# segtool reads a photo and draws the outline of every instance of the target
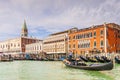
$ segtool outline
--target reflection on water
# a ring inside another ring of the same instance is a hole
[[[2,63],[1,61],[0,66],[0,80],[118,80],[118,79],[120,75],[120,65],[118,64],[116,64],[114,69],[110,71],[90,71],[75,69],[66,67],[63,63],[58,61],[54,62],[40,61],[15,61],[13,62],[8,62]]]

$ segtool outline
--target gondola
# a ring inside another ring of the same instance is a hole
[[[120,59],[117,57],[115,57],[115,62],[119,64],[120,64]]]
[[[97,62],[97,60],[95,58],[91,57],[86,57],[89,61],[90,62]]]
[[[73,62],[70,62],[66,60],[64,60],[63,63],[68,67],[69,67],[77,69],[89,70],[98,71],[111,70],[113,69],[113,61],[106,63],[99,63],[95,64],[97,63],[87,65],[87,64],[84,63],[76,65],[77,64],[73,64]]]
[[[95,56],[95,57],[98,61],[99,62],[104,63],[105,61],[98,56]]]
[[[111,60],[104,56],[100,57],[106,62],[110,62]]]
[[[80,60],[81,59],[86,62],[88,62],[88,59],[84,56],[80,56]]]

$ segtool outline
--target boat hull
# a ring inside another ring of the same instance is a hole
[[[108,70],[112,70],[113,68],[113,62],[112,61],[108,63],[98,64],[92,64],[85,66],[80,66],[69,64],[63,61],[63,62],[67,67],[76,68],[74,69],[79,69],[90,70],[99,71]]]

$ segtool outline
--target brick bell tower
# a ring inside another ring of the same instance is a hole
[[[24,24],[23,24],[21,33],[21,37],[28,37],[28,30],[26,25],[26,21],[24,19]]]

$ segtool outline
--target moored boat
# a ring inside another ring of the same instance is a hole
[[[120,60],[119,56],[116,56],[115,58],[115,62],[119,64],[120,64]]]
[[[102,56],[100,57],[106,62],[110,62],[112,60],[107,58],[108,57]]]
[[[86,57],[89,61],[90,62],[97,62],[97,60],[93,57]]]
[[[104,63],[106,61],[104,60],[100,57],[99,56],[95,56],[95,58],[96,58],[98,62]]]
[[[11,55],[1,55],[0,58],[0,62],[9,62],[13,61],[13,57],[12,59]]]
[[[86,62],[88,62],[88,59],[84,56],[80,56],[80,60],[81,59]]]
[[[88,64],[82,63],[76,65],[76,62],[74,65],[73,62],[69,62],[68,60],[64,60],[63,63],[68,67],[79,69],[90,70],[99,71],[108,70],[112,70],[113,68],[113,61],[106,63],[95,63],[87,65]]]

